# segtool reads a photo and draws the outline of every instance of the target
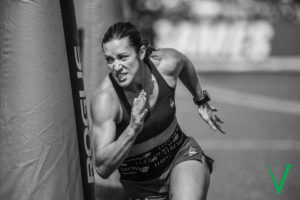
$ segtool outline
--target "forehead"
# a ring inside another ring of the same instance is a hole
[[[114,39],[110,41],[103,44],[103,50],[106,55],[115,55],[121,53],[130,53],[134,51],[134,47],[131,45],[130,44],[128,36],[123,38],[118,39]]]

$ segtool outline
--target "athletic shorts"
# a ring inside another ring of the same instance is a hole
[[[196,160],[202,163],[203,161],[203,157],[204,155],[207,166],[208,166],[211,174],[212,170],[212,166],[214,161],[204,153],[200,146],[193,137],[188,137],[184,135],[183,140],[179,148],[176,152],[170,163],[162,170],[161,170],[159,174],[154,176],[154,178],[148,178],[145,180],[137,180],[125,179],[121,176],[120,180],[130,200],[162,200],[168,200],[169,196],[170,179],[170,175],[173,168],[178,164],[185,161],[192,160]],[[138,155],[131,159],[137,160],[135,159],[142,156]]]

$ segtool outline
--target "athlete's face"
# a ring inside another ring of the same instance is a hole
[[[139,73],[140,65],[144,56],[144,52],[142,49],[137,53],[135,49],[129,42],[129,37],[125,37],[120,39],[114,39],[108,42],[103,44],[103,52],[109,68],[118,84],[123,87],[127,87],[131,84],[136,82],[140,79],[138,77]]]

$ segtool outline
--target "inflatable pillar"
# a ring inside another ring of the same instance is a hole
[[[83,200],[83,195],[80,166],[76,131],[76,127],[65,42],[61,15],[60,4],[58,0],[46,1],[0,0],[0,7],[0,164],[0,199],[19,200]]]

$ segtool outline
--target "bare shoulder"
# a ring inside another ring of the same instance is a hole
[[[182,69],[182,65],[183,67],[185,61],[185,57],[182,53],[175,49],[171,48],[162,48],[155,51],[154,50],[150,56],[150,58],[159,70],[162,73],[166,75],[178,75],[178,72]]]
[[[183,54],[177,50],[172,48],[162,48],[155,51],[153,51],[150,56],[153,59],[162,60],[170,62],[180,62],[183,58]]]
[[[91,115],[93,122],[93,123],[97,123],[100,124],[106,121],[111,119],[116,120],[119,110],[119,101],[115,91],[108,77],[106,77],[103,81],[93,93],[91,97]]]

